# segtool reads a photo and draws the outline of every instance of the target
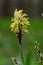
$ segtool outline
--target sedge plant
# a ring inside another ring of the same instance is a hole
[[[35,47],[37,51],[36,54],[37,52],[37,56],[39,60],[38,64],[43,65],[43,55],[41,51],[40,50],[39,44],[41,44],[36,41],[36,43]]]
[[[16,33],[19,43],[20,48],[21,58],[23,65],[24,65],[24,60],[22,48],[22,36],[23,32],[24,32],[28,33],[29,31],[28,32],[28,27],[30,24],[28,20],[29,18],[26,17],[29,16],[25,13],[23,13],[23,10],[18,10],[16,9],[14,13],[14,15],[11,21],[12,21],[11,26],[10,24],[11,30],[12,31],[15,33]],[[15,60],[15,63],[19,65],[16,60],[15,58],[14,62]]]

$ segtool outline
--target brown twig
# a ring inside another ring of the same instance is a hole
[[[20,65],[20,64],[17,60],[16,58],[12,57],[12,60],[15,64]]]

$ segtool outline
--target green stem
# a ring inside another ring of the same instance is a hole
[[[20,45],[20,48],[21,58],[23,65],[24,65],[24,60],[22,48],[22,45]]]

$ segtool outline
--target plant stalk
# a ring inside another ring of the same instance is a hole
[[[20,48],[21,58],[23,65],[24,65],[24,60],[22,48],[22,25],[19,25],[19,33],[17,33],[17,35],[19,43]]]
[[[24,65],[24,60],[22,48],[22,45],[20,45],[20,48],[21,58],[23,65]]]

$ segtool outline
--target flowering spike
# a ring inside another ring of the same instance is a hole
[[[22,12],[24,11],[22,10],[18,10],[16,9],[14,13],[14,15],[11,21],[13,21],[11,25],[11,31],[17,32],[18,34],[19,30],[19,25],[22,25],[22,32],[25,31],[23,32],[28,32],[27,27],[30,25],[28,19],[24,16],[27,16],[27,14]]]

